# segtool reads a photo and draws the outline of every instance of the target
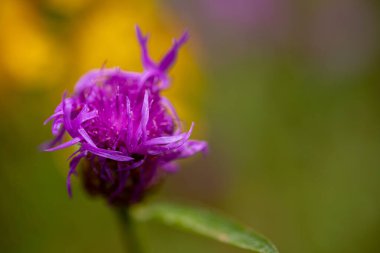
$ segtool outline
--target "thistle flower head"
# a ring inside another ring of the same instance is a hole
[[[53,151],[69,147],[78,144],[79,148],[70,156],[70,167],[67,179],[67,189],[71,197],[71,175],[75,174],[79,162],[83,159],[83,168],[82,179],[88,192],[105,196],[111,204],[127,206],[141,200],[147,190],[151,189],[161,175],[167,172],[173,172],[177,170],[176,159],[188,157],[200,151],[205,151],[207,147],[206,142],[189,139],[193,129],[193,124],[184,132],[174,108],[167,99],[160,95],[160,91],[168,87],[170,82],[167,73],[177,57],[178,51],[188,38],[188,34],[184,33],[179,40],[174,40],[172,46],[162,60],[157,63],[150,58],[147,47],[148,37],[143,35],[138,27],[136,27],[137,36],[142,52],[142,61],[144,69],[142,73],[129,72],[116,68],[104,68],[93,70],[85,74],[77,83],[71,96],[64,95],[53,115],[48,118],[45,122],[53,121],[52,128],[52,134],[56,137],[45,146],[45,151]],[[63,143],[65,134],[69,135],[72,139]]]

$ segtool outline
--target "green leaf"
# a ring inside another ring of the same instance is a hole
[[[277,249],[269,240],[250,229],[220,215],[203,209],[199,209],[191,207],[179,205],[163,203],[164,204],[155,204],[138,206],[131,210],[132,217],[139,221],[146,221],[153,220],[188,231],[190,231],[204,236],[209,237],[224,243],[236,246],[237,247],[262,253],[278,253]]]

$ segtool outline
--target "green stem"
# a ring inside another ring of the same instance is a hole
[[[134,224],[129,212],[127,209],[120,208],[117,211],[121,225],[123,239],[127,253],[142,253],[141,247],[140,247],[134,226]]]

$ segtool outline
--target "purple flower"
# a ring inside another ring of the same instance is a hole
[[[105,196],[111,204],[127,206],[141,200],[147,191],[151,189],[162,175],[177,170],[176,159],[190,157],[200,151],[206,151],[207,143],[203,141],[189,140],[194,124],[187,131],[183,131],[180,121],[173,107],[167,99],[160,95],[160,91],[168,87],[169,83],[167,72],[174,63],[179,49],[188,39],[188,34],[184,33],[179,40],[174,40],[171,48],[159,63],[153,62],[149,56],[147,45],[148,37],[142,35],[140,29],[136,27],[137,36],[142,52],[142,61],[144,69],[143,73],[127,72],[117,68],[91,70],[77,82],[73,93],[70,97],[65,94],[52,115],[45,122],[53,121],[52,132],[55,137],[43,150],[48,151],[53,151],[79,144],[79,149],[70,156],[70,168],[67,179],[67,189],[71,197],[71,186],[70,179],[71,175],[76,173],[76,168],[82,159],[83,169],[81,177],[88,192]],[[69,141],[62,143],[66,132],[71,137]]]

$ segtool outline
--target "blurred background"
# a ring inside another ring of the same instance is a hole
[[[79,77],[91,68],[119,66],[127,70],[140,71],[139,49],[134,33],[134,25],[139,24],[143,31],[151,34],[150,47],[156,60],[171,46],[171,39],[188,29],[192,37],[180,53],[177,63],[171,72],[173,87],[165,93],[173,102],[185,123],[196,121],[194,137],[209,140],[210,153],[207,157],[198,156],[183,162],[181,172],[169,177],[151,201],[165,200],[210,207],[219,210],[251,226],[271,239],[282,253],[336,253],[377,252],[380,229],[380,98],[380,25],[379,2],[366,0],[322,0],[316,1],[280,0],[163,0],[159,1],[41,0],[1,0],[0,8],[0,252],[123,252],[117,220],[102,199],[91,199],[82,191],[78,178],[73,178],[74,197],[70,200],[66,192],[65,181],[68,165],[66,159],[73,150],[45,153],[38,152],[38,145],[51,138],[50,128],[41,124],[53,111],[65,90],[71,91]],[[153,223],[145,223],[138,227],[139,236],[147,252],[245,252],[217,242]]]

